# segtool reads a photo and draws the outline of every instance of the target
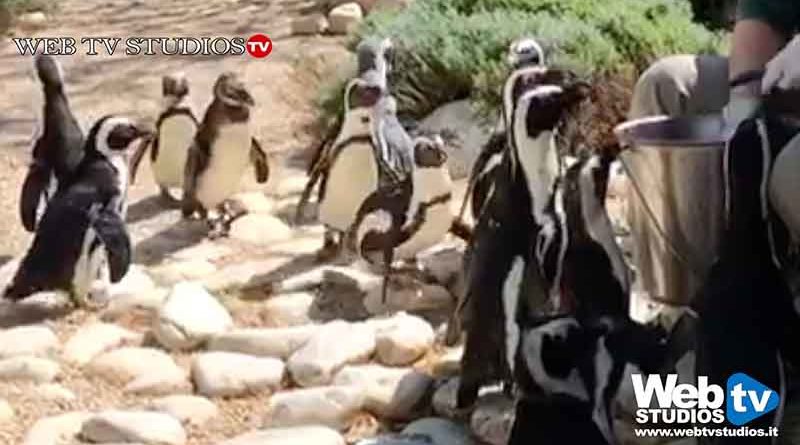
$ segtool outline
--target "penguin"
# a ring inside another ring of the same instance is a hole
[[[24,228],[30,232],[35,231],[40,204],[49,200],[58,188],[76,169],[83,158],[84,133],[72,111],[66,92],[61,68],[56,59],[48,55],[37,55],[34,62],[37,75],[41,83],[44,95],[43,119],[41,135],[37,138],[32,151],[33,160],[22,186],[19,211]]]
[[[508,143],[494,185],[494,190],[477,222],[472,242],[468,246],[464,262],[467,281],[466,290],[452,319],[464,327],[466,334],[465,352],[462,361],[462,376],[458,396],[458,406],[464,408],[473,404],[481,386],[493,380],[499,380],[511,384],[510,360],[519,340],[519,330],[513,314],[517,307],[523,304],[531,308],[544,307],[558,291],[561,260],[566,252],[564,212],[553,199],[558,178],[563,174],[563,167],[555,139],[557,131],[569,111],[588,97],[588,86],[566,71],[547,67],[529,67],[510,76],[505,87],[504,114],[506,118]],[[534,286],[533,282],[539,274],[541,283]]]
[[[126,199],[129,178],[126,150],[135,140],[148,134],[125,117],[107,116],[98,120],[90,130],[84,149],[84,157],[69,180],[62,185],[45,210],[32,243],[9,286],[4,290],[4,298],[16,301],[40,291],[60,290],[67,292],[78,305],[83,305],[109,289],[108,284],[120,281],[128,271],[131,258],[131,242],[125,225]]]
[[[149,147],[150,151],[150,160],[154,178],[160,189],[160,193],[165,202],[172,203],[179,202],[170,193],[170,188],[183,188],[184,176],[188,152],[193,143],[199,124],[187,101],[189,90],[188,81],[183,73],[177,73],[162,77],[162,91],[164,102],[164,108],[158,117],[156,123],[156,130],[152,138],[141,140],[131,159],[131,181],[134,182],[139,165]]]
[[[387,287],[394,260],[415,260],[418,253],[435,245],[450,231],[453,221],[450,205],[452,197],[452,181],[446,165],[447,158],[442,138],[417,137],[414,142],[414,168],[410,177],[403,181],[380,188],[365,199],[359,210],[350,233],[358,252],[364,259],[373,264],[383,263],[384,277],[382,296],[386,300]]]
[[[232,72],[223,72],[214,84],[214,99],[207,109],[189,150],[185,170],[182,212],[184,217],[190,217],[197,212],[210,224],[209,236],[216,237],[224,235],[227,231],[230,220],[234,215],[229,214],[226,200],[237,191],[243,174],[250,164],[254,164],[257,183],[265,183],[268,179],[270,170],[267,155],[259,143],[252,135],[251,120],[251,108],[255,103],[252,97],[236,74]],[[210,212],[220,212],[215,218],[211,216]]]
[[[703,288],[693,303],[698,319],[696,338],[696,374],[708,376],[710,383],[724,385],[733,373],[744,373],[779,393],[779,404],[777,409],[747,424],[754,429],[780,426],[783,420],[788,385],[787,370],[798,366],[800,353],[796,340],[800,334],[800,322],[788,284],[783,274],[784,247],[788,234],[786,227],[776,216],[768,198],[769,175],[775,158],[790,139],[797,134],[797,129],[788,127],[785,122],[765,112],[743,122],[726,145],[723,160],[726,222],[717,259],[711,268]],[[735,443],[767,444],[775,442],[776,438],[753,437],[746,439],[736,438]],[[720,439],[719,444],[734,443],[734,439]],[[727,422],[719,426],[734,427]]]
[[[380,40],[368,39],[358,45],[357,50],[359,65],[359,74],[347,84],[344,94],[344,114],[335,139],[321,147],[312,164],[309,178],[297,208],[296,220],[298,221],[313,188],[319,183],[319,205],[318,218],[326,226],[325,241],[318,255],[323,259],[337,255],[341,250],[343,238],[354,222],[359,208],[364,199],[383,185],[397,183],[408,177],[413,166],[413,140],[399,121],[396,114],[396,100],[388,93],[387,78],[391,70],[390,59],[391,41],[387,39]],[[353,171],[364,172],[359,175],[352,175]]]
[[[458,216],[458,221],[462,220],[468,202],[471,202],[471,212],[475,222],[493,189],[493,179],[499,168],[507,141],[507,135],[505,129],[507,124],[502,117],[497,127],[481,150],[471,170],[465,195]],[[512,70],[509,80],[513,83],[513,78],[523,73],[525,68],[530,67],[544,66],[546,62],[542,47],[534,38],[525,36],[512,41],[507,52],[506,60]]]

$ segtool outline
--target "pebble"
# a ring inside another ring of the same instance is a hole
[[[321,327],[317,332],[307,343],[291,356],[287,364],[290,373],[294,381],[303,387],[320,386],[328,384],[332,381],[334,374],[345,365],[364,362],[368,360],[375,350],[375,331],[366,324],[362,323],[353,324],[342,321],[333,321]]]
[[[58,349],[59,345],[58,339],[51,329],[43,326],[32,326],[21,326],[0,331],[0,359],[23,355],[30,356],[51,356]]]
[[[292,238],[292,230],[285,222],[274,216],[267,214],[248,214],[234,221],[231,226],[229,236],[233,239],[258,245],[268,246],[274,243]]]
[[[141,335],[123,328],[114,324],[104,323],[93,323],[79,329],[66,343],[61,356],[68,362],[80,365],[86,364],[99,354],[106,351],[120,346],[125,343],[137,343],[141,341]]]
[[[341,434],[335,430],[321,426],[306,426],[304,427],[280,428],[263,430],[251,432],[223,442],[218,445],[345,445],[345,441]]]
[[[176,285],[170,293],[154,321],[153,334],[160,344],[171,350],[184,350],[196,347],[215,335],[224,332],[233,326],[233,320],[226,308],[213,296],[206,291],[200,284],[191,282],[184,282]]]
[[[380,417],[395,420],[408,420],[416,416],[423,405],[423,401],[429,395],[434,381],[430,376],[412,369],[389,368],[378,365],[371,365],[347,366],[340,370],[333,381],[334,385],[353,386],[363,386],[366,395],[365,408]]]
[[[277,393],[269,399],[264,423],[266,427],[289,427],[307,425],[322,425],[341,431],[345,429],[350,421],[362,408],[365,402],[365,393],[363,388],[358,386],[329,386],[315,388],[295,390]]]
[[[80,434],[82,438],[94,443],[128,443],[133,442],[145,445],[184,445],[187,440],[187,434],[179,421],[170,415],[162,413],[146,411],[129,411],[109,410],[93,415],[83,423]]]
[[[205,423],[218,415],[219,411],[216,405],[210,400],[204,397],[192,395],[172,395],[153,400],[150,405],[151,409],[171,415],[183,423],[199,426]]]
[[[214,351],[220,351],[235,352],[263,357],[271,357],[286,359],[307,343],[310,338],[320,329],[316,326],[304,326],[285,328],[253,328],[237,329],[217,335],[208,342],[208,349]]]
[[[376,351],[379,362],[391,366],[401,366],[408,365],[416,361],[426,354],[432,346],[434,341],[434,331],[430,324],[424,319],[402,312],[393,317],[391,326],[378,331],[376,337]]]
[[[281,360],[251,356],[242,354],[226,352],[209,352],[195,356],[192,365],[192,376],[199,393],[208,397],[239,396],[264,392],[272,392],[280,386],[284,376],[285,366]]]
[[[479,399],[476,408],[471,416],[470,423],[471,429],[478,438],[490,445],[506,445],[509,439],[515,416],[515,405],[514,401],[502,394],[490,394]]]
[[[36,421],[26,434],[23,445],[60,445],[66,443],[70,443],[81,430],[84,422],[92,415],[88,412],[76,411],[43,418]]]
[[[176,364],[172,357],[160,350],[151,348],[131,347],[123,347],[102,354],[93,359],[87,366],[87,372],[113,382],[117,382],[126,385],[125,391],[142,394],[159,395],[172,390],[185,388],[188,384],[184,371]]]
[[[328,16],[330,32],[334,34],[349,34],[363,19],[363,12],[360,5],[354,1],[349,3],[345,3],[335,7],[330,11]]]
[[[11,358],[0,360],[0,381],[31,381],[37,383],[45,383],[53,381],[60,373],[60,366],[58,363],[48,359],[28,356],[17,356]]]

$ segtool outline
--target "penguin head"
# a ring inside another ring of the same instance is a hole
[[[445,164],[447,160],[447,155],[444,149],[444,140],[438,135],[430,137],[426,136],[419,136],[414,139],[414,162],[417,167],[424,168],[438,168]]]
[[[219,100],[226,105],[233,108],[247,108],[255,105],[255,101],[243,82],[236,73],[228,71],[221,74],[218,78],[214,86],[214,95],[215,99]]]
[[[392,72],[394,63],[395,51],[392,41],[388,38],[383,38],[371,37],[360,42],[356,49],[358,68],[357,76],[362,76],[369,71],[375,71],[385,80]]]
[[[105,116],[95,123],[90,131],[88,139],[89,149],[100,153],[108,157],[116,154],[120,154],[127,150],[132,142],[141,137],[148,135],[149,131],[144,130],[130,119],[126,117],[116,116]]]
[[[590,90],[589,84],[576,79],[574,75],[566,71],[551,69],[544,69],[521,76],[513,87],[512,93],[513,111],[515,116],[524,118],[526,122],[527,136],[534,139],[541,131],[555,130],[569,112],[589,96]]]
[[[162,93],[164,97],[172,97],[178,99],[185,97],[189,92],[188,81],[183,73],[179,72],[163,76],[162,81]]]
[[[522,37],[515,40],[510,44],[507,57],[507,61],[512,68],[517,69],[529,65],[543,65],[545,62],[543,49],[536,40],[531,37]]]

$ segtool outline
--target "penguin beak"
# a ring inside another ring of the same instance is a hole
[[[237,91],[237,93],[241,101],[246,104],[250,106],[254,106],[255,104],[254,98],[252,96],[248,91],[242,88]]]

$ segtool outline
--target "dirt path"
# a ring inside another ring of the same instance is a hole
[[[273,155],[273,166],[287,164],[286,153],[306,145],[310,139],[307,127],[313,119],[312,101],[321,78],[329,76],[331,66],[341,65],[344,54],[342,39],[327,37],[292,37],[289,33],[289,22],[310,4],[297,0],[188,0],[167,2],[156,0],[62,0],[58,11],[51,14],[47,29],[32,33],[16,31],[15,36],[127,37],[134,36],[248,36],[256,32],[268,33],[274,43],[274,52],[265,60],[245,56],[209,57],[126,56],[119,51],[113,56],[89,56],[81,54],[61,58],[74,111],[86,129],[96,118],[109,113],[122,113],[153,121],[160,107],[160,79],[163,74],[181,70],[188,74],[195,113],[201,115],[210,98],[211,88],[218,73],[233,69],[243,77],[257,101],[255,119],[258,137]],[[19,56],[11,40],[4,37],[0,51],[0,232],[0,259],[21,254],[29,242],[29,235],[22,230],[17,213],[19,189],[28,164],[30,145],[41,108],[41,94],[33,76],[30,57]],[[140,241],[177,220],[175,212],[161,213],[151,200],[141,200],[155,193],[148,166],[143,164],[140,178],[130,192],[134,241]],[[267,187],[279,187],[286,172],[278,167]]]

